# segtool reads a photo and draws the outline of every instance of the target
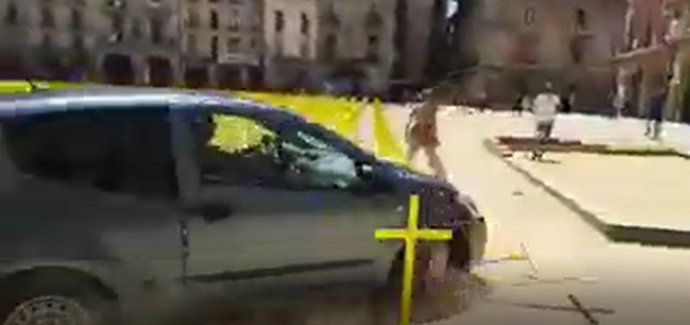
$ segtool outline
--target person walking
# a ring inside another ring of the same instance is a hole
[[[520,95],[517,97],[515,102],[514,103],[512,108],[514,117],[515,116],[522,116],[522,113],[526,110],[531,110],[532,102],[530,97],[526,91],[521,91]]]
[[[437,132],[437,117],[438,107],[440,103],[438,98],[432,93],[428,93],[427,97],[424,103],[414,108],[410,115],[408,123],[406,127],[407,159],[408,163],[412,163],[420,149],[424,150],[428,160],[429,167],[432,168],[436,177],[443,180],[447,180],[447,173],[445,167],[437,153],[437,149],[440,144]]]
[[[664,86],[660,84],[657,88],[654,93],[650,99],[649,108],[649,112],[647,121],[647,125],[645,135],[649,137],[654,140],[658,140],[661,134],[663,121],[664,107],[666,102],[667,92]]]
[[[559,106],[561,104],[561,100],[558,95],[553,92],[553,88],[551,82],[546,82],[544,91],[537,95],[533,103],[533,111],[535,119],[537,139],[538,141],[537,149],[533,153],[532,159],[541,159],[543,152],[541,146],[545,144],[551,136]]]

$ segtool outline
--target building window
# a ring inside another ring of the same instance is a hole
[[[135,19],[132,20],[131,33],[134,38],[141,38],[143,33],[142,28],[142,24],[140,20],[135,18]]]
[[[42,35],[41,42],[41,47],[45,49],[52,49],[53,45],[53,41],[51,35],[48,33],[46,33]]]
[[[6,8],[5,17],[5,23],[9,25],[14,25],[18,23],[18,17],[19,15],[17,7],[15,3],[13,2],[9,2]]]
[[[44,116],[3,124],[3,134],[11,157],[20,172],[35,178],[54,180],[73,187],[132,194],[138,197],[173,197],[176,192],[175,167],[171,149],[170,133],[166,108],[141,107],[134,110],[124,110],[102,109],[95,111],[78,110],[71,112],[51,113]]]
[[[71,14],[71,26],[73,30],[82,30],[83,28],[83,21],[82,16],[80,11],[75,9],[72,9]]]
[[[228,24],[228,29],[231,31],[236,31],[240,29],[241,24],[241,20],[239,10],[235,9],[234,8],[231,12],[229,26]]]
[[[306,14],[302,12],[301,16],[300,27],[300,31],[303,35],[307,35],[309,34],[310,26],[310,21]]]
[[[300,56],[304,58],[308,58],[310,53],[309,42],[310,41],[306,39],[302,39],[304,40],[301,40],[299,51],[300,51]]]
[[[189,34],[187,37],[187,51],[190,53],[196,53],[197,47],[197,40],[195,35],[193,34]]]
[[[336,58],[337,54],[338,39],[336,35],[334,34],[328,34],[326,37],[325,41],[324,52],[324,59],[329,62],[334,61]]]
[[[576,25],[579,30],[586,30],[588,27],[588,21],[586,12],[582,9],[577,9],[575,16]]]
[[[336,15],[335,9],[333,3],[330,3],[329,7],[325,14],[324,21],[326,26],[331,28],[334,29],[338,29],[340,25],[340,18],[339,20],[337,13]]]
[[[256,38],[253,37],[250,39],[249,46],[251,49],[256,49],[257,47],[257,43]]]
[[[111,27],[113,31],[111,35],[110,40],[112,42],[118,42],[122,41],[123,37],[123,32],[124,20],[122,16],[120,15],[113,15],[111,18]]]
[[[44,7],[42,8],[41,9],[41,26],[47,28],[53,28],[55,25],[55,20],[54,15],[50,8]]]
[[[367,16],[366,21],[367,28],[372,29],[377,29],[381,27],[383,25],[383,21],[375,6],[372,5]]]
[[[81,51],[85,50],[84,40],[82,36],[80,35],[74,35],[73,38],[72,43],[72,47],[77,51]]]
[[[215,60],[217,60],[219,56],[219,40],[218,36],[213,36],[211,39],[211,57]]]
[[[240,51],[241,39],[237,37],[232,37],[227,40],[227,52],[230,53],[235,53]]]
[[[379,40],[378,36],[374,35],[370,35],[368,38],[367,42],[366,53],[366,60],[370,62],[378,62],[379,58]]]
[[[162,25],[158,18],[152,18],[149,23],[150,29],[150,33],[151,39],[153,43],[160,43],[162,40]]]
[[[210,13],[210,28],[216,30],[218,29],[219,25],[219,21],[218,14],[216,10],[211,10]]]
[[[257,14],[254,17],[251,29],[256,32],[256,31],[260,31],[262,26],[262,20],[261,16]]]
[[[284,14],[283,12],[278,10],[274,12],[275,24],[275,31],[277,32],[281,32],[283,31],[285,27],[284,24],[285,24],[284,19]]]
[[[526,25],[531,26],[535,21],[535,9],[531,7],[529,8],[527,8],[524,13],[524,21]]]
[[[188,11],[187,26],[190,28],[198,28],[200,24],[200,21],[198,13],[195,11],[190,11],[189,13]]]

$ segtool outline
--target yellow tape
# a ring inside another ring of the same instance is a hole
[[[378,99],[374,101],[373,108],[373,114],[374,122],[373,120],[375,154],[379,157],[385,159],[404,165],[408,164],[400,144],[393,135],[384,115],[383,108],[381,103]]]

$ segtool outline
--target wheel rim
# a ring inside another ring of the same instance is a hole
[[[73,299],[60,296],[40,296],[23,302],[13,310],[3,323],[5,325],[89,325],[89,315],[86,309],[80,303]]]

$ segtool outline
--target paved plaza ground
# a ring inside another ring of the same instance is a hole
[[[486,150],[482,143],[484,139],[502,135],[530,135],[533,124],[529,116],[513,117],[508,113],[467,114],[457,111],[443,113],[439,120],[443,144],[440,152],[453,176],[454,185],[474,196],[489,222],[488,259],[500,257],[525,247],[533,263],[521,261],[485,264],[474,271],[488,281],[491,293],[487,297],[477,298],[468,312],[437,324],[587,324],[585,317],[579,312],[565,309],[574,307],[566,296],[573,293],[585,306],[609,309],[592,315],[602,324],[686,324],[690,316],[687,304],[690,299],[690,281],[686,281],[690,270],[690,250],[616,243],[609,240],[568,207]],[[629,120],[623,122],[600,119],[588,120],[580,115],[558,119],[555,135],[561,138],[580,139],[586,142],[612,142],[638,144],[644,142],[644,122]],[[650,168],[648,174],[665,172],[667,176],[639,179],[636,191],[660,198],[646,201],[672,201],[683,194],[685,187],[663,184],[667,180],[690,183],[690,177],[681,161],[673,161],[651,166],[650,162],[635,166],[622,162],[631,172],[622,169],[612,173],[613,180]],[[544,165],[541,169],[572,167],[575,175],[588,174],[572,181],[586,187],[594,176],[586,170],[600,170],[585,158],[563,159],[562,165]],[[614,209],[621,202],[625,203],[624,191],[615,182],[610,192],[601,184],[593,195],[602,208]],[[395,131],[400,136],[408,112],[398,107],[386,110]],[[684,147],[683,136],[687,129],[679,127],[671,137],[675,146]],[[643,203],[633,203],[630,209],[644,209]],[[526,275],[536,273],[538,280],[529,279]],[[668,209],[669,213],[676,212],[682,217],[682,210]],[[604,169],[620,161],[602,164]],[[600,195],[610,195],[616,199],[607,200]],[[584,188],[583,195],[595,191]],[[417,164],[424,164],[424,159],[421,155]]]

